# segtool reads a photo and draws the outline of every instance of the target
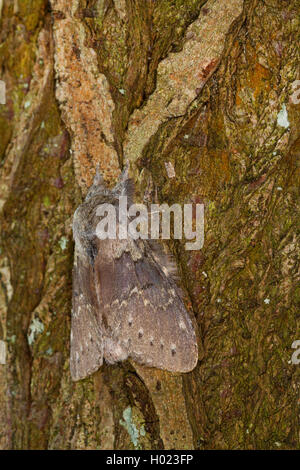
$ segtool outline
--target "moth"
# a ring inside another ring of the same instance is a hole
[[[99,220],[97,216],[97,208],[100,204],[109,203],[117,207],[120,196],[127,196],[130,202],[133,198],[133,184],[128,175],[126,167],[114,189],[107,188],[101,175],[97,173],[84,201],[75,212],[73,222],[73,235],[75,243],[73,282],[70,367],[72,379],[76,381],[82,379],[98,370],[105,361],[111,364],[131,358],[138,363],[151,367],[159,368],[174,372],[189,372],[195,367],[198,359],[198,349],[195,331],[190,317],[184,305],[182,294],[176,283],[176,265],[170,257],[164,254],[158,243],[150,240],[134,239],[129,236],[125,239],[99,239],[96,234],[96,227]]]

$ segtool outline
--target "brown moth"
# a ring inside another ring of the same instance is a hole
[[[158,244],[148,240],[128,238],[124,240],[119,238],[100,240],[96,234],[96,227],[100,218],[96,215],[98,205],[106,203],[118,206],[120,196],[126,196],[132,201],[133,187],[126,168],[117,185],[109,190],[98,172],[84,202],[75,211],[73,222],[73,233],[75,244],[73,279],[73,304],[71,326],[71,347],[70,368],[73,381],[80,380],[98,370],[104,359],[111,364],[131,358],[141,364],[174,372],[189,372],[195,367],[198,359],[198,349],[196,337],[192,322],[182,300],[182,294],[175,281],[176,267],[175,263],[163,253]]]

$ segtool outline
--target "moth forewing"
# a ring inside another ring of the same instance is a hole
[[[73,289],[72,302],[70,362],[70,367],[72,379],[76,381],[84,378],[99,369],[103,362],[103,344],[102,329],[96,318],[97,305],[94,286],[94,276],[93,267],[86,257],[75,246],[75,252],[73,272]]]

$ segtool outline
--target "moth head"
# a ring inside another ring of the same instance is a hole
[[[105,184],[102,174],[101,174],[99,169],[99,165],[97,165],[96,172],[93,182],[93,183],[89,189],[85,199],[85,201],[89,201],[91,199],[95,196],[99,195],[103,195],[103,196],[107,195],[111,192],[110,191]]]
[[[103,201],[103,202],[107,202],[116,203],[120,196],[127,196],[132,199],[133,193],[133,185],[132,181],[129,177],[129,164],[128,161],[125,165],[117,183],[111,190],[106,185],[102,176],[99,170],[99,166],[97,166],[96,172],[92,186],[89,189],[85,199],[85,202],[89,201],[94,198],[98,204]]]

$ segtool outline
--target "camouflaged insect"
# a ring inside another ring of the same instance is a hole
[[[106,187],[101,175],[97,173],[94,182],[87,195],[85,200],[75,211],[73,223],[73,233],[75,244],[73,279],[73,304],[71,326],[71,350],[70,367],[73,380],[80,380],[99,369],[104,359],[111,364],[131,358],[141,364],[174,372],[189,372],[195,367],[198,359],[198,350],[196,337],[193,325],[184,305],[181,292],[174,279],[176,274],[176,266],[169,256],[164,255],[159,244],[149,240],[113,239],[100,240],[96,235],[96,228],[99,218],[95,213],[99,204],[108,203],[118,206],[120,196],[126,196],[132,201],[132,183],[128,177],[128,170],[125,170],[116,186],[111,190]]]

